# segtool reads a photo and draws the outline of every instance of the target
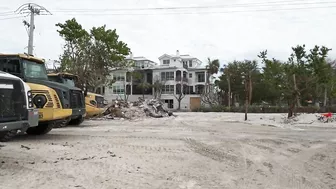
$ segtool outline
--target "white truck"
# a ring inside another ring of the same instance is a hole
[[[39,117],[38,113],[38,109],[35,109],[32,100],[33,97],[29,86],[22,80],[19,77],[0,71],[0,142],[4,142],[9,141],[13,137],[20,131],[24,133],[30,127],[34,127],[38,125],[38,121]]]

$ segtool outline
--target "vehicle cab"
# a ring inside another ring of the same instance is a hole
[[[38,109],[35,109],[32,102],[32,94],[29,86],[18,77],[4,72],[0,71],[0,132],[0,141],[4,142],[9,140],[16,135],[18,131],[24,132],[30,127],[34,127],[38,125],[39,116]]]
[[[98,115],[104,112],[105,111],[106,101],[103,96],[95,93],[87,92],[86,89],[83,89],[84,95],[85,95],[85,99],[86,117],[93,117]],[[78,76],[70,73],[62,72],[60,73],[49,73],[48,76],[49,80],[52,81],[65,84],[65,85],[73,87],[79,87],[80,89]]]

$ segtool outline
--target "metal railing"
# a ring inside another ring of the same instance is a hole
[[[175,79],[175,81],[180,82],[184,82],[188,83],[188,78],[186,77],[177,76]]]

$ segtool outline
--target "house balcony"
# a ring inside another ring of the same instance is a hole
[[[175,79],[176,82],[179,82],[188,83],[188,78],[186,77],[177,76]]]
[[[176,76],[175,81],[178,82],[188,83],[187,72],[188,71],[184,71],[178,70],[176,72]]]

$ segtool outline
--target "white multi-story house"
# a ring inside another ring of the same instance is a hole
[[[165,54],[159,57],[160,64],[158,64],[153,61],[149,60],[144,57],[133,57],[132,55],[127,59],[134,61],[135,67],[129,69],[115,70],[111,73],[111,79],[113,78],[115,82],[105,91],[105,97],[109,100],[118,99],[124,99],[126,98],[131,101],[136,100],[140,97],[151,98],[157,95],[155,88],[151,87],[143,87],[144,83],[149,83],[152,87],[155,83],[159,83],[162,87],[161,100],[165,102],[168,108],[173,109],[177,109],[179,104],[178,100],[183,89],[183,94],[184,94],[180,104],[180,109],[189,109],[197,107],[201,104],[200,96],[206,84],[207,72],[205,67],[198,58],[187,55],[180,55],[179,50],[173,55]],[[136,72],[141,73],[140,79],[135,77],[132,73]]]

